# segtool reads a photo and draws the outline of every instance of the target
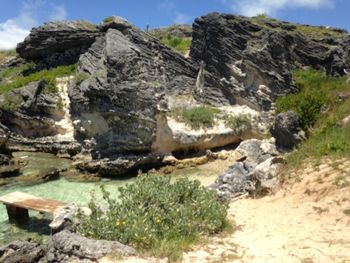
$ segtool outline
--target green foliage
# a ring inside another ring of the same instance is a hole
[[[227,205],[219,202],[216,193],[200,185],[199,181],[192,181],[183,178],[172,183],[170,177],[154,174],[146,174],[138,177],[134,183],[119,189],[120,195],[118,200],[111,199],[109,193],[102,188],[103,198],[107,203],[108,207],[105,213],[95,201],[93,197],[89,204],[92,214],[88,217],[80,213],[78,216],[80,223],[77,227],[78,231],[84,235],[98,239],[117,240],[125,244],[129,244],[141,249],[146,249],[155,255],[165,255],[174,260],[181,255],[181,250],[198,239],[200,234],[213,234],[224,230],[228,223],[226,219],[227,211]]]
[[[239,114],[241,115],[233,116],[227,116],[229,115],[224,116],[225,125],[232,129],[235,133],[235,134],[239,135],[248,130],[251,129],[252,126],[251,121],[251,116],[246,114]]]
[[[199,106],[194,108],[184,109],[182,111],[182,117],[186,124],[190,125],[193,129],[208,128],[212,127],[214,123],[214,121],[216,114],[220,112],[220,110],[216,108],[209,106]]]
[[[314,70],[309,70],[305,71],[301,71],[295,72],[294,77],[298,86],[301,90],[301,92],[282,97],[277,100],[277,113],[284,112],[291,110],[297,113],[301,124],[304,129],[307,129],[316,123],[316,122],[320,117],[321,111],[323,107],[330,103],[331,98],[328,97],[327,89],[329,89],[323,85],[327,82],[327,78],[325,74]]]
[[[75,64],[73,65],[65,66],[61,66],[48,70],[44,70],[37,72],[31,74],[27,76],[19,76],[15,78],[8,83],[0,86],[0,94],[4,93],[9,91],[26,85],[32,82],[36,81],[45,80],[47,83],[49,87],[49,91],[54,93],[59,91],[58,90],[56,86],[56,78],[59,77],[67,75],[74,74],[76,70],[76,66]]]
[[[185,55],[190,49],[192,41],[190,38],[170,36],[170,34],[165,37],[161,38],[161,42],[167,46],[176,50],[182,54]]]
[[[294,77],[297,84],[301,89],[300,93],[287,96],[278,100],[278,112],[290,110],[295,110],[298,114],[302,121],[304,128],[309,128],[309,136],[308,140],[300,145],[298,149],[290,154],[287,159],[287,163],[290,168],[297,167],[307,158],[319,159],[324,156],[350,157],[350,125],[340,125],[341,120],[350,115],[350,100],[349,98],[344,101],[339,101],[339,94],[348,93],[350,89],[350,83],[347,83],[345,77],[338,78],[332,77],[328,77],[323,73],[313,70],[295,72]],[[328,110],[321,113],[322,107]]]

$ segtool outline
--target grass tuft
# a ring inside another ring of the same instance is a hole
[[[184,55],[188,53],[190,49],[192,41],[190,38],[180,37],[173,36],[169,35],[167,35],[167,36],[160,39],[162,43],[169,47],[174,49]]]

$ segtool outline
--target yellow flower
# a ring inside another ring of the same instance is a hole
[[[120,225],[120,221],[119,220],[116,222],[116,226],[119,226]]]
[[[158,218],[156,222],[157,222],[158,224],[162,221]]]

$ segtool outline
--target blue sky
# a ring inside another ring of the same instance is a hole
[[[0,49],[12,48],[26,36],[31,28],[39,25],[48,20],[77,19],[85,19],[97,23],[111,15],[118,15],[124,17],[134,24],[141,28],[145,28],[148,23],[152,27],[158,27],[178,23],[192,23],[195,18],[213,11],[240,14],[248,16],[252,16],[263,12],[268,14],[272,17],[289,21],[309,24],[341,27],[350,31],[350,0],[137,0],[101,0],[97,1],[87,0],[1,0],[0,23]]]

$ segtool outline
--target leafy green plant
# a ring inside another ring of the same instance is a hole
[[[225,124],[230,128],[238,135],[239,135],[248,130],[251,129],[252,126],[251,121],[251,116],[247,114],[241,114],[239,115],[233,116],[229,115],[225,115],[224,118]]]
[[[109,193],[102,188],[103,198],[107,205],[107,209],[103,210],[93,197],[89,204],[92,213],[89,217],[79,213],[78,218],[80,223],[77,227],[78,231],[84,235],[98,239],[117,240],[125,244],[129,244],[141,249],[146,249],[155,255],[165,255],[174,260],[181,255],[181,251],[197,240],[201,234],[214,234],[224,230],[229,225],[226,218],[227,212],[227,204],[223,204],[218,201],[217,194],[200,185],[199,181],[192,181],[183,178],[172,183],[170,177],[155,174],[146,174],[138,177],[134,183],[121,188],[119,200],[111,199]]]
[[[49,91],[54,93],[58,92],[58,90],[56,86],[56,78],[62,76],[74,74],[76,70],[76,64],[72,64],[74,65],[65,66],[61,66],[48,70],[44,70],[37,72],[31,74],[27,76],[19,76],[15,78],[10,82],[4,85],[0,85],[0,94],[4,93],[9,91],[26,85],[32,82],[36,81],[45,80],[49,86]]]
[[[207,128],[209,128],[213,126],[216,114],[220,112],[220,110],[216,108],[209,106],[199,106],[194,108],[184,109],[182,111],[182,117],[184,121],[194,129]]]
[[[277,113],[284,112],[291,110],[297,112],[301,126],[305,129],[307,129],[316,123],[316,122],[320,117],[322,108],[327,106],[327,104],[331,103],[330,93],[323,87],[324,83],[327,83],[328,77],[323,73],[318,71],[312,70],[305,71],[299,71],[295,72],[294,77],[299,88],[302,91],[296,94],[292,94],[282,97],[277,100]]]

